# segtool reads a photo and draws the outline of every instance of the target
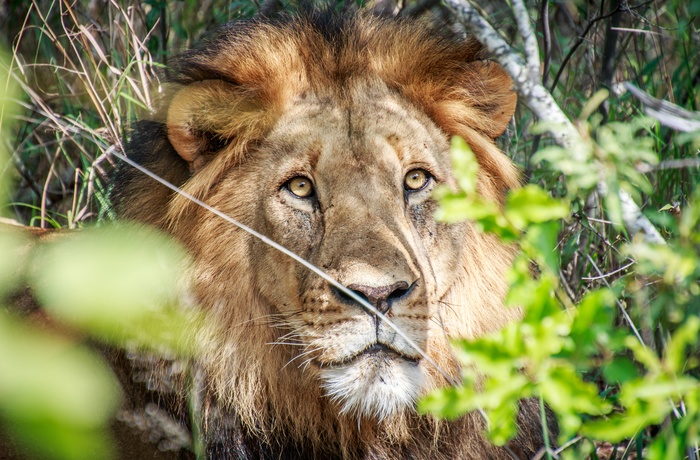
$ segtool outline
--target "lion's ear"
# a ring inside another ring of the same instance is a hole
[[[176,91],[169,104],[166,122],[168,139],[179,156],[188,162],[191,172],[196,172],[218,153],[233,143],[243,145],[251,140],[260,136],[267,126],[268,117],[259,100],[232,84],[219,80],[205,80],[186,85]]]
[[[469,64],[470,72],[476,72],[479,78],[472,81],[483,88],[473,87],[472,91],[476,97],[476,105],[479,110],[490,123],[478,128],[492,138],[496,138],[504,132],[514,113],[517,103],[517,96],[513,88],[513,81],[506,72],[498,63],[487,61],[475,61]]]

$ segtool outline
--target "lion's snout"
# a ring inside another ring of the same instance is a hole
[[[372,286],[357,284],[351,284],[346,287],[377,309],[381,313],[386,315],[396,302],[408,298],[414,289],[416,282],[410,284],[406,281],[399,281],[390,285],[378,286]],[[331,291],[337,299],[345,303],[356,304],[363,308],[363,310],[371,316],[375,316],[375,313],[366,308],[354,299],[338,288],[332,286]]]

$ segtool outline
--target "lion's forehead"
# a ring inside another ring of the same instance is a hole
[[[358,169],[366,173],[393,170],[414,163],[432,167],[436,174],[446,174],[449,169],[448,145],[446,137],[428,117],[403,99],[387,90],[383,92],[375,90],[352,96],[329,96],[305,95],[303,99],[296,100],[281,117],[269,137],[272,142],[284,144],[285,148],[277,154],[309,158],[314,166],[333,171],[340,167],[349,167],[356,165]]]

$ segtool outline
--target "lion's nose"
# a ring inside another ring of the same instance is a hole
[[[390,285],[377,287],[357,284],[348,284],[348,288],[372,305],[383,314],[387,313],[391,308],[396,300],[407,297],[413,289],[416,283],[415,282],[410,285],[405,281],[401,281]],[[333,293],[343,301],[358,304],[355,300],[339,289],[332,287]],[[367,311],[372,316],[373,312]]]

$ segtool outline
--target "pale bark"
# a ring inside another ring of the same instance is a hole
[[[513,11],[524,46],[525,57],[513,49],[472,4],[465,0],[443,0],[445,5],[452,10],[468,31],[482,42],[496,61],[500,63],[513,80],[521,101],[526,105],[547,128],[554,141],[563,147],[571,148],[572,156],[585,150],[571,147],[583,142],[581,135],[553,98],[551,94],[543,85],[539,74],[540,70],[539,49],[524,0],[513,0]],[[639,207],[627,192],[619,190],[625,226],[632,236],[641,230],[644,234],[646,241],[659,244],[666,243],[658,231],[642,213]],[[583,162],[587,159],[579,158]]]

